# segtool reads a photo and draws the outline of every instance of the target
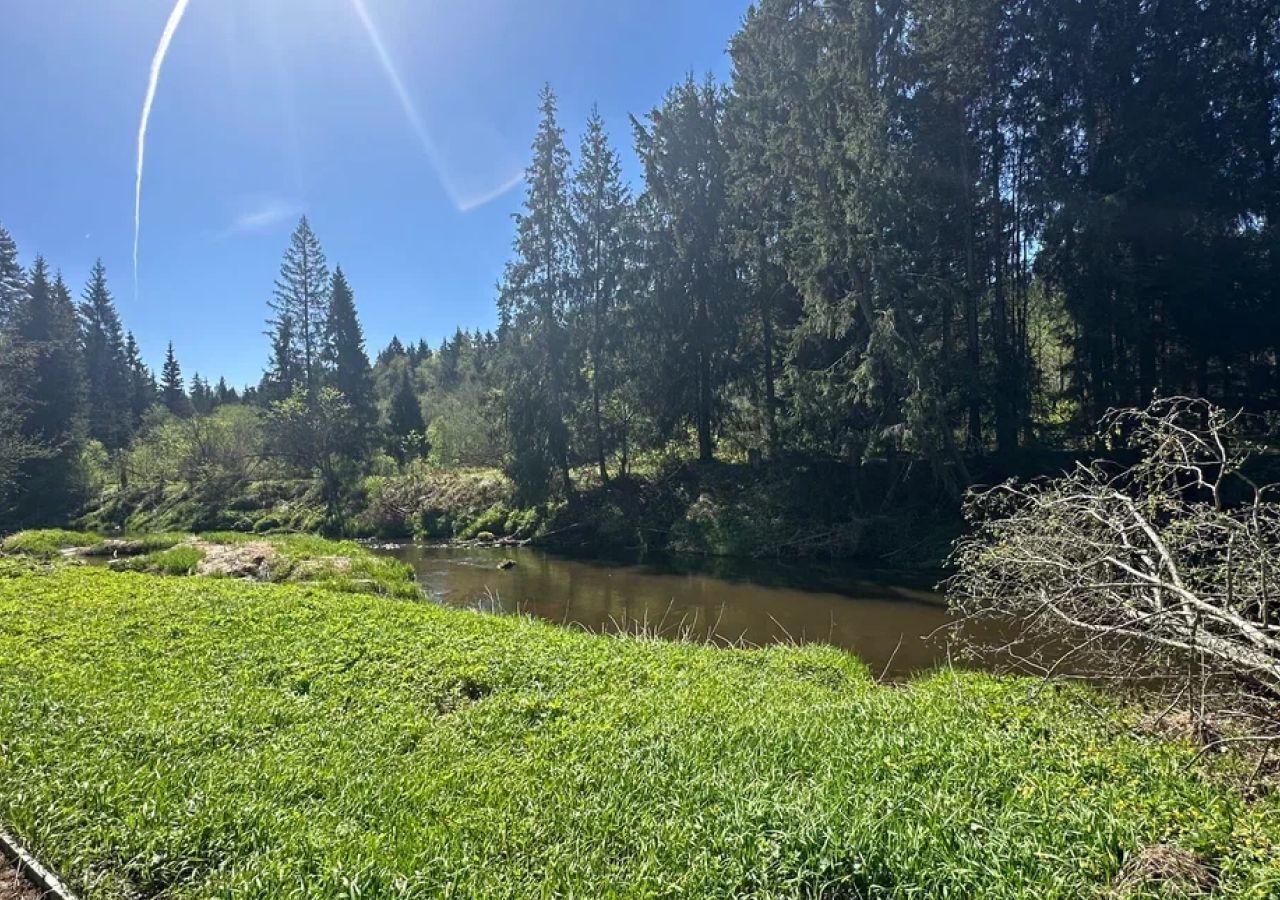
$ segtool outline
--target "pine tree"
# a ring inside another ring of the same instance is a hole
[[[174,352],[173,343],[169,342],[161,372],[160,397],[162,403],[173,415],[184,417],[190,414],[191,408],[185,389],[181,368]]]
[[[415,435],[424,436],[426,429],[419,398],[414,388],[409,366],[405,363],[401,363],[397,367],[393,382],[388,411],[387,433],[390,440],[390,451],[402,464],[409,456],[410,438]]]
[[[528,189],[523,211],[516,215],[515,257],[507,266],[498,301],[506,354],[506,416],[511,443],[512,472],[517,486],[527,499],[540,499],[556,489],[556,478],[569,490],[569,437],[566,419],[570,402],[571,365],[566,312],[573,233],[568,194],[569,154],[558,122],[556,97],[548,85],[541,94],[541,119],[533,145],[533,159],[526,173]]]
[[[587,353],[587,375],[590,386],[590,441],[602,481],[608,481],[604,412],[606,398],[615,381],[613,353],[621,336],[616,315],[636,253],[630,195],[623,181],[618,154],[611,148],[601,115],[593,108],[583,140],[578,165],[573,177],[571,203],[575,240],[574,244],[573,295],[570,319],[577,340]]]
[[[93,268],[80,305],[81,330],[84,353],[89,434],[111,451],[126,446],[132,433],[129,372],[127,366],[123,332],[106,279],[105,267],[99,259]]]
[[[352,290],[340,266],[334,272],[330,289],[330,301],[326,325],[323,359],[328,375],[329,384],[343,394],[350,405],[359,431],[363,432],[372,426],[376,418],[376,410],[374,405],[372,371],[365,349],[363,332],[357,316]]]
[[[269,321],[273,337],[273,368],[279,377],[276,384],[279,388],[295,374],[307,391],[308,397],[313,397],[321,385],[322,361],[329,301],[330,279],[324,252],[304,215],[295,230],[283,260],[270,307],[274,315]]]

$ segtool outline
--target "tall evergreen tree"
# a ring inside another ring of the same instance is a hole
[[[343,394],[350,406],[359,432],[366,432],[376,420],[376,410],[373,397],[372,371],[365,348],[363,331],[358,318],[352,290],[340,266],[334,272],[330,288],[330,300],[326,324],[323,358],[328,374],[329,384]]]
[[[225,377],[220,377],[218,382],[214,390],[214,395],[215,405],[219,407],[232,404],[238,403],[240,398],[236,389],[228,386]]]
[[[294,389],[302,383],[301,370],[295,348],[292,319],[283,317],[276,321],[271,334],[271,350],[267,369],[264,373],[258,393],[261,402],[266,405],[290,398],[294,394]]]
[[[169,342],[161,372],[160,391],[160,399],[163,404],[173,415],[184,417],[191,413],[190,401],[186,393],[180,365],[175,354],[172,342]]]
[[[526,173],[528,188],[523,211],[515,215],[517,234],[514,245],[514,259],[508,264],[498,298],[506,362],[506,415],[511,444],[512,476],[526,498],[539,498],[556,489],[556,482],[569,489],[569,434],[567,422],[572,372],[566,312],[573,234],[568,194],[569,156],[557,118],[557,102],[549,85],[540,97],[541,119],[533,145],[533,159]]]
[[[419,398],[413,386],[413,381],[407,361],[401,361],[396,367],[388,408],[387,434],[390,440],[390,452],[402,463],[408,460],[410,440],[414,435],[425,436],[426,427]]]
[[[208,415],[213,409],[215,405],[215,397],[213,391],[205,379],[196,372],[192,377],[189,395],[190,407],[196,414],[201,416]]]
[[[572,304],[569,319],[580,346],[586,350],[586,375],[589,385],[590,444],[602,481],[608,481],[606,426],[604,420],[606,401],[617,380],[615,353],[622,337],[618,310],[637,254],[631,197],[622,177],[620,160],[609,142],[600,112],[593,108],[582,142],[579,161],[573,177],[570,195],[574,231]]]
[[[322,361],[329,302],[330,278],[324,251],[304,215],[297,225],[285,254],[270,306],[273,315],[268,323],[272,330],[273,368],[277,387],[281,389],[296,376],[311,398],[321,385]]]
[[[130,385],[123,331],[107,282],[104,264],[99,259],[94,265],[79,308],[84,353],[89,434],[110,450],[120,449],[126,445],[132,433]]]
[[[22,301],[25,293],[25,278],[20,261],[16,244],[7,230],[0,224],[0,332],[5,330],[14,312]]]
[[[126,364],[129,374],[129,384],[130,408],[134,429],[140,427],[143,418],[147,412],[157,401],[157,390],[154,375],[141,358],[141,353],[133,332],[126,334],[125,347]]]
[[[37,257],[31,271],[25,299],[13,313],[12,331],[19,345],[25,349],[21,367],[26,403],[22,427],[24,436],[46,448],[46,454],[28,461],[25,470],[25,501],[18,505],[27,521],[55,521],[68,510],[76,492],[74,467],[84,428],[84,385],[76,308],[60,275],[51,283],[44,258]]]
[[[665,361],[664,391],[679,405],[679,413],[693,421],[697,434],[699,457],[703,462],[713,459],[717,412],[729,349],[733,346],[738,314],[736,271],[730,248],[726,186],[728,167],[722,136],[723,112],[721,92],[710,80],[700,85],[691,76],[669,93],[663,105],[649,114],[647,126],[634,119],[638,151],[645,168],[646,210],[649,214],[649,261],[658,327],[671,329],[673,351]]]

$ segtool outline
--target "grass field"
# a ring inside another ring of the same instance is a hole
[[[980,675],[944,673],[898,688],[878,686],[855,658],[824,648],[739,651],[586,635],[522,619],[493,617],[325,588],[11,564],[0,577],[0,819],[88,898],[485,897],[1107,897],[1117,872],[1139,849],[1164,842],[1197,855],[1213,871],[1220,897],[1280,896],[1280,800],[1246,803],[1224,778],[1190,765],[1192,747],[1138,736],[1119,726],[1133,715],[1118,708],[1099,716],[1096,695]]]

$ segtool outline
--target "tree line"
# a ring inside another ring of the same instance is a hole
[[[205,416],[228,404],[260,410],[277,457],[320,477],[331,496],[383,456],[398,465],[503,465],[527,499],[567,494],[579,483],[626,476],[643,453],[686,448],[698,459],[919,459],[957,493],[975,457],[1006,458],[1027,447],[1081,447],[1109,407],[1144,406],[1152,394],[1192,393],[1231,408],[1280,409],[1280,9],[1262,0],[1034,4],[1026,0],[760,0],[731,40],[728,84],[688,77],[631,126],[643,182],[632,186],[598,111],[571,152],[551,89],[545,89],[510,260],[499,285],[496,333],[460,332],[437,348],[395,340],[369,362],[350,285],[304,220],[293,235],[270,306],[270,357],[261,383],[241,392],[194,377],[188,391],[172,351],[156,384],[115,313],[100,265],[77,303],[41,259],[24,272],[10,241],[0,245],[4,353],[0,414],[9,421],[0,466],[22,473],[25,494],[66,477],[74,455],[58,451],[92,439],[111,456],[128,447],[157,403],[175,416]]]

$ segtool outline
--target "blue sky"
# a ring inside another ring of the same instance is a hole
[[[638,177],[627,114],[643,115],[687,72],[728,74],[725,46],[748,6],[741,0],[362,0],[386,54],[381,55],[358,13],[359,0],[191,0],[164,65],[150,121],[142,205],[139,284],[135,298],[132,259],[136,135],[152,59],[173,0],[9,0],[0,39],[0,83],[8,86],[0,106],[0,219],[18,242],[25,264],[39,251],[79,290],[94,259],[103,258],[125,326],[135,332],[150,363],[158,365],[171,338],[186,372],[256,383],[267,352],[262,321],[282,252],[299,213],[308,214],[333,264],[340,262],[353,282],[371,353],[396,334],[435,342],[458,327],[494,326],[494,287],[510,251],[512,215],[524,197],[520,179],[536,123],[537,90],[547,81],[557,90],[571,148],[593,103],[599,104],[634,182]],[[420,126],[416,128],[386,70],[392,65]]]

